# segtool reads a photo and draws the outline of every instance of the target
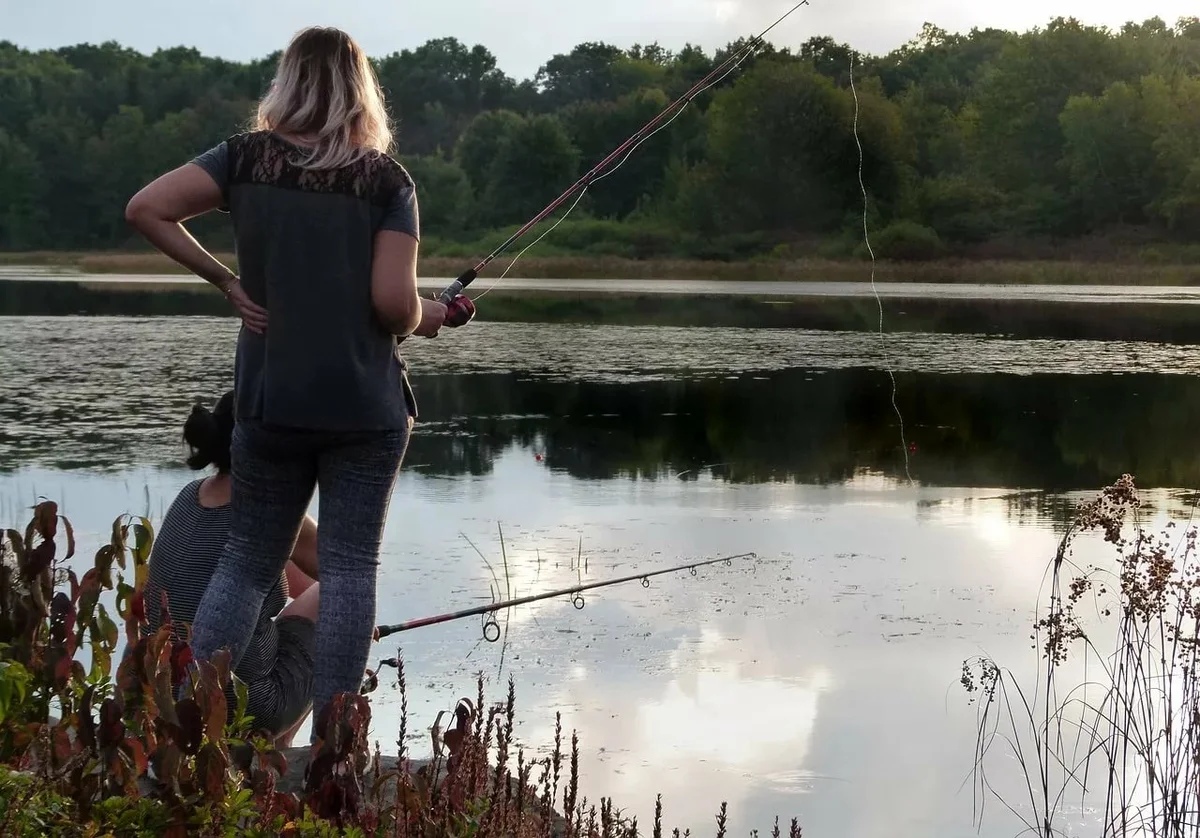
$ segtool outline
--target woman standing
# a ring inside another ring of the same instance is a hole
[[[315,488],[319,487],[321,523],[317,548],[321,587],[316,636],[312,708],[315,721],[336,693],[360,690],[376,619],[376,570],[389,501],[417,410],[395,336],[435,336],[446,319],[446,305],[418,297],[416,278],[419,223],[415,185],[405,169],[387,154],[393,140],[378,79],[359,45],[340,29],[314,27],[299,31],[283,53],[271,88],[259,104],[255,130],[236,135],[146,186],[129,201],[126,219],[160,251],[221,289],[242,317],[235,358],[235,406],[229,539],[195,616],[192,647],[197,659],[208,659],[220,648],[229,648],[235,666],[246,652],[265,597],[278,580],[295,543]],[[229,270],[195,241],[180,222],[218,208],[230,212],[240,275]]]

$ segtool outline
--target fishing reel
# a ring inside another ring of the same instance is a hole
[[[447,305],[447,310],[444,325],[454,328],[466,325],[475,317],[476,309],[472,300],[464,294],[458,293]]]

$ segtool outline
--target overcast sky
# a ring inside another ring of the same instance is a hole
[[[546,59],[583,41],[604,41],[623,46],[656,41],[672,49],[690,41],[711,50],[739,36],[760,32],[797,0],[447,0],[188,0],[0,0],[0,37],[33,49],[112,39],[142,51],[183,44],[230,59],[257,58],[283,46],[295,29],[315,23],[345,27],[373,55],[383,55],[439,37],[454,36],[470,45],[481,42],[497,56],[501,69],[518,78],[530,77]],[[796,46],[812,35],[830,35],[866,52],[884,52],[910,39],[927,20],[952,31],[965,31],[974,25],[1021,29],[1044,24],[1057,15],[1074,16],[1089,23],[1117,26],[1128,20],[1160,16],[1171,24],[1180,16],[1197,13],[1197,0],[1156,0],[1135,4],[1110,0],[1009,0],[999,3],[969,3],[947,0],[812,0],[773,32],[772,41],[781,46]]]

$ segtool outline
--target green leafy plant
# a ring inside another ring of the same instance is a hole
[[[443,728],[441,714],[431,728],[433,759],[417,766],[406,756],[407,698],[403,661],[393,660],[403,708],[396,760],[384,760],[378,741],[370,749],[371,694],[379,685],[379,672],[369,671],[359,694],[340,693],[316,721],[317,737],[298,785],[288,759],[246,714],[247,689],[230,671],[230,656],[223,652],[206,662],[192,659],[188,626],[174,624],[164,595],[161,627],[149,633],[143,598],[154,531],[147,518],[120,516],[81,579],[66,563],[76,554],[73,530],[52,501],[39,502],[25,531],[6,530],[0,545],[0,835],[285,836],[295,838],[411,836],[465,838],[629,838],[637,834],[637,821],[626,821],[608,798],[593,804],[578,794],[579,738],[573,734],[566,754],[559,715],[552,755],[535,760],[514,743],[515,685],[510,677],[506,700],[488,707],[481,675],[474,699],[461,698]],[[126,648],[113,670],[121,632],[109,606],[124,625]],[[655,819],[655,837],[662,835],[661,805]],[[717,821],[723,835],[724,805]]]

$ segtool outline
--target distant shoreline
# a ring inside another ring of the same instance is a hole
[[[694,279],[737,282],[782,280],[796,282],[840,281],[865,282],[871,280],[872,268],[870,261],[814,258],[796,259],[756,259],[730,262],[675,259],[636,259],[588,256],[527,257],[520,259],[507,275],[530,279]],[[877,262],[874,271],[875,282],[916,282],[937,283],[1191,286],[1200,284],[1200,265],[1088,261],[939,259],[925,262]],[[0,253],[0,267],[11,269],[24,266],[90,274],[187,274],[185,270],[160,254],[140,252],[68,252],[42,251],[27,253]],[[424,256],[418,267],[422,276],[457,276],[472,265],[477,257]],[[486,275],[497,277],[510,265],[511,257],[501,256],[490,265]],[[224,263],[236,267],[232,253],[217,253]]]
[[[743,279],[609,279],[510,277],[499,281],[503,267],[487,271],[468,292],[478,302],[478,322],[602,326],[724,327],[748,329],[780,328],[825,331],[877,331],[883,307],[886,331],[985,334],[1016,338],[1148,341],[1194,345],[1200,330],[1200,285],[1166,285],[1161,274],[1139,284],[1085,284],[1081,281],[1049,283],[978,282],[979,274],[964,275],[959,282],[881,281],[873,286],[862,276],[816,282]],[[228,302],[204,281],[183,272],[133,273],[82,273],[62,264],[48,267],[0,265],[0,315],[7,317],[108,316],[233,316]],[[461,266],[441,273],[424,263],[418,285],[423,295],[438,293]]]

